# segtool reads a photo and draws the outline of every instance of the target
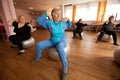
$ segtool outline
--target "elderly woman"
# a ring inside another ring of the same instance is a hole
[[[64,34],[64,30],[69,28],[70,26],[71,28],[71,22],[67,19],[69,18],[65,18],[61,20],[61,10],[57,8],[54,8],[51,13],[52,19],[53,20],[49,20],[47,19],[48,15],[47,14],[43,14],[43,15],[38,17],[37,19],[37,23],[42,26],[50,32],[50,38],[49,40],[45,40],[37,43],[36,46],[36,58],[30,63],[35,63],[36,61],[40,61],[39,60],[42,56],[42,50],[49,47],[53,47],[53,45],[56,49],[58,53],[62,64],[63,70],[62,76],[62,80],[67,80],[68,68],[68,64],[66,56],[64,49],[64,48],[66,45],[66,40]]]
[[[102,38],[104,34],[112,35],[113,39],[113,45],[119,46],[118,45],[117,40],[117,36],[114,30],[114,26],[115,26],[113,19],[114,21],[114,16],[110,16],[108,20],[109,21],[107,21],[102,25],[103,27],[101,29],[100,35],[98,37],[96,43]]]
[[[31,36],[30,32],[33,32],[33,30],[32,26],[28,23],[26,23],[25,18],[25,17],[21,15],[21,16],[18,17],[18,20],[14,19],[9,20],[8,23],[9,26],[14,27],[14,32],[17,34],[13,35],[10,35],[9,38],[10,42],[11,41],[13,45],[10,47],[18,47],[19,49],[18,55],[19,55],[25,52],[25,50],[23,48],[22,41],[29,39]]]

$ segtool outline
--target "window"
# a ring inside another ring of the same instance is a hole
[[[75,21],[77,21],[81,18],[85,21],[96,21],[97,14],[98,8],[98,2],[91,2],[93,3],[89,3],[77,4],[76,6],[76,10]],[[115,2],[117,3],[108,3],[106,7],[106,12],[105,13],[104,20],[108,20],[108,17],[112,15],[115,16],[115,20],[120,20],[120,9],[119,11],[120,6],[120,2]],[[73,6],[65,6],[65,17],[68,17],[72,22],[72,12]]]
[[[120,8],[119,10],[120,6],[120,2],[118,5],[118,3],[116,4],[108,4],[106,8],[105,19],[106,20],[108,20],[109,16],[113,15],[114,16],[116,20],[120,20]]]
[[[69,21],[72,21],[72,6],[65,6],[65,17],[67,17],[71,20]]]
[[[83,4],[77,5],[76,14],[76,19],[77,21],[81,18],[86,21],[95,20],[96,20],[97,12],[97,3],[91,3],[87,4]]]
[[[81,18],[86,21],[96,20],[97,12],[97,4],[98,6],[97,2],[91,2],[93,3],[88,3],[80,4],[76,5],[76,10],[75,21],[77,21]],[[65,17],[68,17],[72,22],[72,12],[73,6],[65,6]]]

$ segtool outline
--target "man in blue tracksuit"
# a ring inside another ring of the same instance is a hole
[[[63,70],[62,76],[62,80],[67,80],[68,68],[68,64],[66,56],[64,49],[64,48],[66,45],[66,40],[64,34],[64,30],[70,28],[71,26],[71,22],[67,19],[69,18],[63,18],[63,20],[61,20],[61,10],[57,8],[54,8],[51,13],[52,19],[53,20],[49,20],[47,19],[48,15],[47,14],[43,14],[43,15],[38,17],[37,19],[37,23],[46,29],[49,30],[50,34],[50,38],[49,40],[45,40],[37,43],[36,46],[36,59],[35,59],[31,62],[33,63],[39,60],[42,56],[42,50],[49,47],[53,47],[53,45],[56,49],[58,53],[62,64]]]

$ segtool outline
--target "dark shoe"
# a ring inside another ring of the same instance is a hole
[[[34,59],[29,63],[34,64],[40,60],[38,59]]]
[[[18,56],[23,54],[24,53],[20,52],[17,54]]]
[[[120,45],[116,43],[115,43],[112,44],[118,46]]]
[[[24,48],[22,51],[21,49],[17,55],[18,55],[18,56],[23,54],[25,52]]]
[[[62,73],[62,78],[61,76],[62,80],[67,80],[68,78],[68,73]]]

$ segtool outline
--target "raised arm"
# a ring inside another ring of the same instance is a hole
[[[8,21],[7,22],[7,26],[8,24],[11,28],[13,26],[13,22],[17,20],[16,19],[12,19]]]
[[[67,18],[66,17],[61,20],[66,24],[64,24],[64,28],[67,29],[71,27],[72,25],[71,21]]]
[[[48,18],[47,14],[43,14],[43,15],[38,17],[36,21],[37,23],[43,27],[43,28],[48,29],[49,25],[48,27],[48,21],[50,21],[46,18]]]

